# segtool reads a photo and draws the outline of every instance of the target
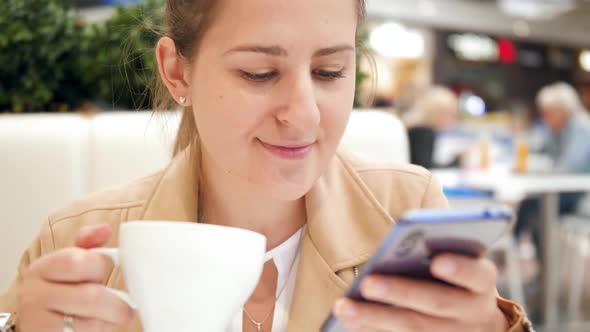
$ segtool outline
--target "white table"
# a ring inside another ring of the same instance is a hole
[[[456,169],[446,169],[433,171],[444,187],[454,187],[463,186],[492,192],[496,200],[507,203],[518,204],[526,198],[533,196],[539,196],[542,200],[541,206],[542,210],[541,233],[543,241],[542,256],[543,254],[542,279],[543,315],[545,325],[552,326],[558,323],[558,314],[557,305],[559,288],[557,280],[559,277],[553,265],[557,262],[557,246],[551,233],[553,222],[559,219],[559,193],[590,191],[590,175],[566,174],[515,174],[505,169],[494,169],[487,171],[477,171],[473,170],[463,171]]]

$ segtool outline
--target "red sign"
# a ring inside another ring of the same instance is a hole
[[[517,59],[517,51],[515,46],[513,42],[507,39],[502,38],[498,38],[497,42],[499,55],[499,59],[501,63],[512,64],[516,63]]]

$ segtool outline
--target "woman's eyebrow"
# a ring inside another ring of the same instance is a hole
[[[227,55],[232,53],[243,52],[259,53],[271,56],[284,57],[288,56],[288,52],[283,48],[275,45],[271,46],[267,46],[250,44],[248,45],[243,45],[235,47],[225,52],[224,55]],[[355,47],[348,44],[343,44],[317,50],[312,57],[321,57],[330,55],[341,52],[355,51]]]
[[[244,45],[238,46],[229,50],[224,53],[225,56],[232,53],[243,52],[247,52],[260,53],[265,54],[271,56],[278,56],[285,57],[289,54],[287,52],[284,48],[277,46],[271,46],[255,45],[252,44],[248,45]]]
[[[320,49],[314,53],[313,57],[319,57],[328,56],[336,53],[353,51],[352,52],[356,51],[355,47],[348,44],[340,44],[342,45],[337,45],[332,47]]]

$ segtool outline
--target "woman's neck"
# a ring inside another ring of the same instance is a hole
[[[267,237],[267,249],[270,250],[285,241],[306,223],[306,214],[304,197],[294,201],[286,201],[274,200],[251,189],[240,179],[226,173],[222,170],[207,163],[204,157],[201,164],[201,179],[199,185],[199,207],[201,218],[200,222],[246,229],[261,233]]]

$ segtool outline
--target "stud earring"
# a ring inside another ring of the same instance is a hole
[[[179,96],[179,101],[181,105],[185,103],[186,102],[186,98],[182,96],[180,98]]]

